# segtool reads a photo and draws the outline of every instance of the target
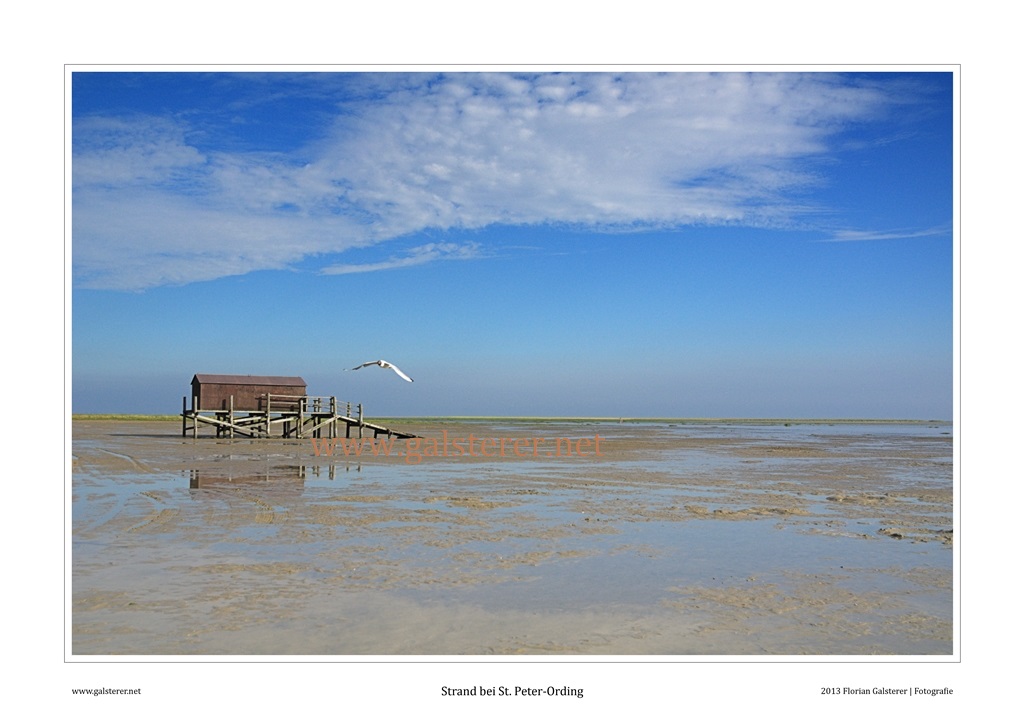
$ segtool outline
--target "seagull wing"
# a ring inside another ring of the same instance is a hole
[[[395,366],[393,364],[389,364],[387,367],[391,368],[398,375],[405,380],[409,382],[413,382],[413,380],[407,375]]]
[[[378,361],[369,361],[348,370],[357,370],[363,367],[372,365],[376,365],[380,362]]]

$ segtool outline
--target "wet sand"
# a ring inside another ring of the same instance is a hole
[[[438,442],[458,438],[599,440],[600,457],[588,443],[571,456],[544,446],[488,456],[463,455],[404,457],[408,443],[394,439],[392,455],[317,455],[309,440],[182,438],[176,422],[75,421],[72,427],[72,653],[77,655],[947,655],[953,653],[953,443],[949,425],[819,424],[798,425],[460,421],[404,423],[399,427]]]

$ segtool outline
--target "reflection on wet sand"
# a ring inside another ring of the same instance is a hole
[[[189,470],[189,487],[193,489],[205,488],[258,486],[263,485],[290,486],[300,489],[304,486],[307,476],[318,480],[322,478],[332,482],[337,478],[339,470],[344,472],[361,470],[361,464],[346,464],[340,467],[333,464],[325,466],[299,464],[290,466],[278,466],[261,474],[241,469],[234,473],[217,469],[212,471],[196,468]]]

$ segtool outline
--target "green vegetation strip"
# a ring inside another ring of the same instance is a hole
[[[72,420],[91,421],[102,421],[106,420],[119,421],[180,421],[180,415],[138,414],[72,414]]]
[[[704,425],[709,424],[799,425],[804,424],[917,424],[951,425],[951,421],[939,420],[892,419],[847,419],[843,418],[827,419],[719,418],[645,418],[593,417],[520,417],[484,416],[426,416],[422,417],[369,417],[367,421],[382,425],[457,422],[536,423],[659,423]],[[118,421],[180,421],[180,415],[138,414],[72,414],[72,420],[93,421],[111,420]]]

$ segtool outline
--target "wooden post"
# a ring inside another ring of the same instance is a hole
[[[358,405],[358,410],[359,432],[359,438],[363,438],[363,406],[361,402]]]
[[[182,436],[184,437],[186,434],[187,428],[186,430],[187,416],[186,417],[187,409],[187,397],[183,395],[182,414]]]
[[[198,427],[198,397],[193,396],[193,406],[192,410],[193,422],[193,438],[196,439],[198,434],[197,435]]]
[[[230,439],[234,440],[234,415],[233,398],[233,394],[229,396],[229,412],[228,421],[231,425],[229,428],[229,435]]]

